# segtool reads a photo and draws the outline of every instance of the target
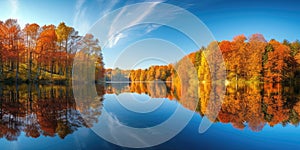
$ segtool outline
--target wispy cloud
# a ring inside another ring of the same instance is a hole
[[[75,9],[78,10],[81,8],[85,1],[86,0],[77,0],[76,4]]]
[[[155,132],[146,128],[138,130],[135,130],[135,128],[130,127],[120,121],[116,115],[112,113],[110,113],[106,112],[102,114],[102,117],[106,119],[105,121],[107,124],[107,129],[109,129],[102,132],[108,132],[107,135],[110,135],[114,140],[110,142],[120,143],[124,144],[125,143],[133,140],[136,142],[138,142],[144,145],[148,145],[146,141],[144,141],[145,138],[143,133],[137,132],[135,131],[142,131],[150,133],[151,133]]]
[[[143,24],[130,29],[117,34],[113,35],[108,42],[107,47],[107,48],[111,48],[117,45],[118,44],[125,42],[129,42],[127,41],[130,40],[131,40],[135,38],[140,38],[146,35],[162,26],[163,25],[153,24]],[[128,38],[128,40],[127,39],[125,38]]]
[[[128,5],[137,3],[136,2],[130,1],[128,2],[120,0],[113,0],[109,1],[103,0],[97,0],[97,3],[91,3],[86,0],[77,0],[75,7],[75,13],[73,21],[73,26],[78,29],[82,33],[87,33],[91,28],[94,22],[91,21],[96,21],[103,17],[104,22],[109,23],[105,29],[100,29],[94,32],[101,32],[102,36],[106,36],[100,40],[105,40],[104,44],[109,48],[116,46],[120,41],[126,41],[129,36],[131,41],[133,36],[133,38],[138,38],[147,34],[162,26],[149,23],[150,24],[139,25],[138,29],[136,27],[139,23],[145,21],[150,18],[157,17],[171,20],[173,17],[177,15],[176,12],[168,14],[160,13],[156,10],[154,11],[155,7],[161,3],[163,3],[167,0],[155,0],[150,2],[147,0],[141,1],[142,2],[149,2],[148,5],[140,5],[136,8],[134,8],[134,12],[140,12],[137,14],[132,14],[133,10],[129,9]],[[133,30],[120,33],[117,33],[119,29],[126,26],[130,28],[135,27]],[[104,17],[118,8],[119,9],[113,18],[109,17]],[[97,8],[92,11],[89,8],[90,5],[97,5]],[[127,16],[132,17],[127,19]],[[98,18],[94,18],[98,16],[99,14]],[[164,12],[164,10],[161,11]]]
[[[127,37],[127,35],[123,33],[120,33],[116,35],[110,40],[109,39],[108,47],[110,47],[110,48],[117,44],[118,43],[120,39]]]
[[[17,17],[17,13],[19,8],[19,1],[17,0],[9,0],[11,7],[11,16],[9,16],[14,18]]]
[[[138,15],[138,16],[134,21],[128,22],[130,23],[125,26],[130,26],[135,25],[143,19],[146,18],[147,15],[152,12],[152,9],[158,4],[160,3],[158,2],[154,2],[156,3],[150,3],[147,9],[144,9],[144,11],[141,11],[142,13]],[[118,24],[116,23],[123,18],[120,17],[124,17],[124,14],[130,12],[127,9],[127,7],[124,7],[118,14],[114,19],[112,23],[113,24]],[[109,35],[113,35],[115,33],[115,29],[114,26],[111,26],[108,33]]]
[[[100,18],[106,14],[114,9],[116,5],[117,4],[121,1],[117,0],[109,0],[111,1],[103,0],[99,0],[94,4],[97,5],[98,5],[98,9],[93,11],[90,15],[89,13],[90,13],[89,7],[92,7],[87,5],[88,1],[86,0],[77,0],[75,7],[75,12],[73,20],[73,26],[77,28],[81,33],[87,33],[88,31],[91,27],[93,23],[92,21],[91,23],[91,17],[99,16],[99,18]],[[91,5],[91,3],[88,4]]]
[[[120,20],[122,20],[124,16],[125,13],[130,14],[130,10],[127,10],[127,7],[125,7],[121,9],[121,10],[116,16],[112,22],[112,26],[110,26],[108,33],[109,37],[113,37],[108,41],[108,48],[112,48],[114,46],[123,38],[129,37],[128,33],[129,34],[132,34],[132,32],[130,32],[122,33],[122,36],[120,38],[120,33],[119,33],[115,35],[115,31],[116,31],[114,24],[118,24],[117,22]],[[141,10],[142,13],[138,15],[138,17],[133,21],[127,23],[126,26],[131,27],[129,26],[133,26],[137,24],[148,17],[150,17],[154,14],[151,14],[154,8],[159,4],[166,1],[163,0],[158,0],[151,3],[146,7],[148,8],[136,8]],[[142,36],[149,33],[154,30],[155,30],[161,26],[159,25],[147,24],[149,25],[146,25],[140,26],[142,31],[144,31],[143,34],[138,35],[138,36]]]
[[[77,0],[75,7],[75,14],[73,20],[73,26],[77,28],[77,30],[78,30],[82,33],[86,33],[87,31],[90,27],[90,22],[87,18],[86,14],[87,10],[87,7],[84,7],[84,2],[85,4],[86,0]]]
[[[146,34],[152,32],[152,31],[157,29],[158,28],[162,26],[160,25],[155,24],[151,24],[149,25],[148,25],[145,32]]]
[[[123,1],[121,0],[122,1],[118,0],[109,0],[111,1],[103,0],[98,0],[98,4],[99,4],[101,10],[99,14],[100,16],[101,17],[105,15],[111,11],[115,9],[116,9],[116,5],[120,3],[121,2]]]

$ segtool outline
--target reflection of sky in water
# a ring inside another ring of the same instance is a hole
[[[241,130],[234,128],[231,124],[215,123],[203,134],[198,134],[198,129],[201,119],[200,115],[195,113],[187,127],[174,138],[166,143],[150,148],[153,149],[220,149],[295,149],[299,146],[300,138],[300,133],[297,128],[292,125],[288,125],[284,127],[280,124],[273,127],[266,125],[261,132],[254,132],[247,128]],[[89,129],[85,128],[80,128],[72,134],[67,136],[63,141],[58,136],[54,137],[46,137],[42,136],[36,139],[26,137],[23,131],[17,141],[9,142],[2,138],[0,141],[1,149],[77,149],[122,149],[107,142],[99,137]],[[104,108],[110,113],[115,115],[121,123],[136,127],[152,126],[158,124],[168,118],[180,103],[166,99],[161,99],[165,101],[160,108],[148,114],[137,114],[123,108],[118,102],[114,94],[109,94],[105,95],[105,99],[103,103]],[[137,97],[144,99],[149,99],[147,95],[143,94]],[[194,113],[187,109],[186,109],[186,113]],[[102,124],[106,122],[98,122],[98,124]],[[102,116],[99,116],[99,121],[100,119]]]

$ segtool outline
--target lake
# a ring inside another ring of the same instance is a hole
[[[182,94],[171,87],[170,83],[137,83],[111,83],[103,85],[96,85],[97,97],[85,97],[81,100],[77,95],[79,90],[73,90],[79,87],[56,85],[4,85],[0,85],[0,143],[1,149],[20,149],[24,150],[43,149],[130,149],[113,144],[104,139],[113,138],[121,143],[134,141],[129,140],[135,137],[138,142],[151,145],[151,141],[143,141],[131,132],[125,132],[122,125],[139,129],[155,127],[165,122],[170,118],[174,118],[175,122],[166,125],[158,130],[143,130],[147,136],[155,135],[153,139],[163,140],[167,133],[179,132],[174,137],[161,144],[150,147],[148,149],[180,150],[185,149],[245,149],[300,149],[300,131],[298,127],[300,117],[300,88],[296,86],[284,86],[279,84],[247,85],[228,85],[215,120],[209,117],[212,107],[208,105],[210,95],[217,95],[209,86],[201,85],[199,89],[199,101],[187,101],[182,99]],[[199,127],[204,116],[215,122],[203,133],[199,133]],[[181,120],[187,122],[183,129],[177,132],[177,126],[182,124]],[[125,143],[129,145],[134,145],[134,143]],[[88,95],[90,91],[83,92]],[[116,137],[119,133],[123,136]]]

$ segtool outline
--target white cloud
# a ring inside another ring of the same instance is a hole
[[[114,8],[115,10],[116,5],[120,2],[122,1],[118,0],[109,0],[111,1],[103,0],[98,0],[99,5],[101,10],[100,14],[100,18],[101,17],[105,15],[109,12],[113,10]]]
[[[19,1],[17,0],[9,0],[11,7],[11,16],[9,17],[16,18],[17,17],[17,13],[19,8]]]
[[[101,132],[107,132],[106,134],[112,137],[113,139],[114,140],[110,142],[122,143],[126,142],[126,141],[134,139],[137,142],[139,142],[144,145],[148,145],[146,142],[141,134],[132,131],[137,131],[133,128],[128,126],[119,120],[117,116],[114,114],[110,112],[106,112],[100,115],[102,115],[101,117],[105,119],[105,124],[106,122],[107,127],[103,129],[107,129],[109,130],[104,130]],[[153,132],[152,133],[154,132],[146,128],[139,130],[148,131],[149,133]],[[124,138],[125,137],[127,138]]]
[[[93,17],[98,16],[95,14],[88,14],[88,6],[85,6],[86,0],[77,0],[75,7],[75,14],[73,20],[73,26],[83,34],[87,33],[90,28],[91,28],[92,24],[90,20],[89,20],[91,16]],[[98,4],[99,6],[98,10],[100,11],[98,15],[100,16],[100,17],[104,16],[107,13],[113,10],[113,9],[119,1],[120,0],[109,0],[111,1],[103,0],[98,0]]]
[[[113,35],[113,37],[109,39],[107,46],[109,48],[111,48],[118,44],[121,40],[130,37],[130,39],[129,40],[139,38],[161,27],[161,25],[153,24],[142,24],[137,26],[132,29],[126,30],[122,32],[115,35]],[[128,40],[124,40],[127,41],[129,41]],[[123,40],[122,42],[124,42]]]
[[[86,0],[77,0],[76,4],[75,9],[78,10],[81,8],[85,1]]]
[[[73,20],[73,25],[81,34],[85,34],[87,32],[91,25],[89,19],[88,21],[87,15],[86,13],[88,8],[83,6],[86,1],[84,0],[77,0],[75,7],[75,14]]]
[[[112,38],[111,37],[111,41],[110,39],[109,42],[108,47],[111,48],[118,43],[120,39],[127,37],[128,36],[122,33],[120,33],[118,34]]]
[[[154,30],[159,29],[157,28],[161,27],[161,25],[155,24],[152,24],[148,25],[146,29],[145,34],[147,34],[153,31]]]
[[[119,24],[116,22],[118,22],[124,18],[121,17],[124,17],[124,14],[129,13],[130,13],[130,10],[127,10],[127,7],[125,7],[121,9],[121,10],[116,16],[112,22],[112,26],[110,26],[108,33],[108,37],[109,37],[113,36],[108,42],[109,43],[108,46],[110,48],[117,44],[120,39],[123,38],[129,37],[127,34],[129,34],[132,32],[122,33],[122,36],[117,36],[121,34],[120,33],[116,36],[115,37],[114,35],[116,30],[114,24]],[[142,13],[138,15],[138,16],[134,21],[128,22],[126,24],[127,27],[133,26],[137,24],[148,17],[154,14],[152,14],[151,13],[155,7],[156,6],[161,3],[165,1],[164,0],[160,0],[153,2],[148,5],[147,8],[141,7],[143,8],[136,8],[141,10]],[[149,33],[154,30],[155,30],[160,27],[160,25],[156,25],[150,24],[151,25],[147,25],[146,28],[143,25],[144,29],[145,29],[143,34],[142,34],[138,36],[142,36]]]
[[[75,7],[75,14],[73,20],[73,26],[83,34],[89,31],[93,23],[90,19],[95,19],[96,21],[111,12],[123,6],[120,11],[116,14],[114,18],[108,18],[111,25],[107,27],[105,32],[101,32],[106,38],[100,38],[109,40],[104,43],[110,48],[114,46],[123,39],[128,37],[132,37],[137,38],[149,33],[155,30],[162,25],[157,25],[151,24],[143,25],[139,28],[139,32],[134,32],[138,30],[133,30],[129,32],[125,32],[119,33],[115,32],[122,26],[126,25],[127,27],[131,27],[136,25],[143,21],[153,17],[154,16],[162,16],[161,18],[171,19],[176,13],[168,14],[154,14],[153,11],[158,4],[165,2],[165,0],[157,0],[153,1],[147,5],[136,8],[139,13],[134,15],[136,18],[132,19],[126,19],[126,15],[133,16],[132,14],[130,14],[132,10],[128,10],[128,7],[124,7],[125,6],[133,3],[120,0],[113,0],[109,1],[105,0],[97,0],[98,7],[97,7],[99,18],[90,18],[98,16],[95,14],[89,14],[89,6],[86,5],[86,0],[77,0]],[[143,1],[147,3],[147,0]],[[104,29],[99,29],[102,30]]]

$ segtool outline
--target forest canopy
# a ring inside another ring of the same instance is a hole
[[[228,81],[237,82],[245,81],[258,82],[263,82],[280,83],[293,81],[300,76],[300,41],[290,42],[286,40],[280,42],[273,39],[267,42],[262,34],[253,34],[248,38],[244,35],[238,35],[231,41],[224,40],[217,43],[218,48],[222,53],[223,60],[225,64]],[[143,70],[140,69],[136,70],[131,70],[129,78],[132,81],[143,81],[141,80],[150,81],[156,80],[169,81],[174,81],[176,78],[176,70],[174,70],[174,66],[186,65],[181,60],[188,58],[192,64],[193,64],[197,71],[199,81],[210,82],[212,74],[217,73],[220,67],[214,65],[212,69],[207,60],[208,56],[207,52],[212,51],[214,49],[216,42],[213,42],[206,47],[202,47],[201,49],[186,56],[175,64],[171,64],[167,66],[151,66],[150,68]],[[220,60],[219,58],[214,60]]]
[[[101,50],[98,39],[96,39],[92,34],[81,35],[72,27],[68,26],[63,22],[56,26],[52,24],[40,26],[36,23],[26,24],[23,30],[16,19],[9,19],[5,21],[0,21],[0,81],[5,82],[39,82],[48,83],[59,82],[66,83],[70,81],[72,76],[72,67],[75,55],[84,55],[90,57],[77,57],[80,58],[95,58],[96,68],[96,80],[101,80],[104,76],[104,65]]]

